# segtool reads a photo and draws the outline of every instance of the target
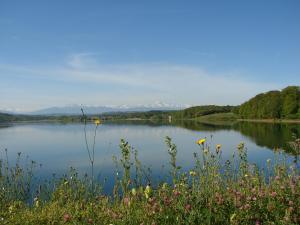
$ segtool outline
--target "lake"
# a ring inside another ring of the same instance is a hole
[[[170,136],[178,149],[178,164],[186,171],[195,165],[193,152],[200,152],[200,148],[196,143],[197,139],[206,137],[213,149],[216,144],[222,144],[222,153],[224,160],[229,159],[240,142],[244,142],[248,150],[249,161],[260,166],[265,166],[267,158],[274,159],[274,148],[284,148],[289,161],[297,158],[297,154],[289,147],[288,142],[292,140],[292,134],[300,135],[300,124],[278,124],[260,123],[240,122],[232,124],[211,124],[188,121],[184,121],[176,124],[158,123],[143,121],[128,121],[126,122],[106,122],[98,127],[97,132],[95,151],[95,172],[99,181],[107,177],[106,189],[110,188],[113,181],[114,167],[112,156],[120,156],[119,142],[122,137],[133,147],[138,150],[139,158],[143,165],[152,169],[152,176],[159,179],[168,173],[164,166],[168,166],[169,157],[165,143],[165,137]],[[88,156],[85,144],[83,124],[37,123],[20,123],[0,126],[0,158],[6,158],[4,149],[8,149],[8,157],[12,164],[16,158],[17,153],[21,151],[24,161],[26,156],[43,165],[36,172],[37,176],[44,177],[49,177],[53,174],[65,174],[71,166],[75,168],[81,173],[90,173]],[[95,124],[87,124],[87,131],[88,142],[92,145]]]

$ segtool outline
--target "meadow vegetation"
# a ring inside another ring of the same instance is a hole
[[[87,176],[80,177],[74,169],[60,179],[55,179],[50,183],[45,182],[38,185],[34,184],[34,171],[40,168],[36,162],[21,163],[21,154],[19,154],[15,165],[10,165],[8,159],[4,157],[0,162],[0,224],[30,225],[51,224],[136,224],[140,225],[179,224],[256,224],[300,224],[300,182],[299,169],[295,162],[287,162],[281,151],[277,149],[275,160],[268,159],[264,168],[248,162],[246,145],[239,143],[231,158],[226,161],[222,159],[223,150],[221,144],[210,146],[205,138],[199,139],[195,144],[199,145],[199,151],[194,153],[194,169],[185,172],[177,162],[177,148],[170,138],[166,137],[167,152],[170,156],[169,167],[169,179],[156,183],[142,165],[138,158],[138,152],[134,149],[123,139],[120,143],[120,157],[112,157],[116,166],[115,177],[115,184],[111,195],[103,193],[100,183],[94,182],[93,177]],[[292,147],[299,150],[300,146],[300,140],[296,139],[290,143]],[[96,129],[100,123],[96,120]]]

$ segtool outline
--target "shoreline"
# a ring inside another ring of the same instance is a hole
[[[289,123],[300,124],[300,120],[284,119],[237,119],[237,121],[244,122],[255,122],[260,123],[258,122],[265,123]]]

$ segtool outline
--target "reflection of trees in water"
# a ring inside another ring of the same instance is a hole
[[[284,150],[288,153],[294,155],[299,155],[299,152],[293,149],[289,143],[289,142],[293,140],[293,135],[300,137],[300,125],[298,124],[267,123],[247,122],[238,122],[234,123],[230,122],[217,122],[217,123],[197,121],[193,120],[177,120],[170,123],[167,121],[156,121],[142,120],[138,121],[136,120],[132,121],[129,120],[125,121],[113,122],[119,124],[136,125],[159,126],[165,125],[170,126],[176,126],[195,131],[205,131],[212,132],[220,130],[235,130],[248,137],[255,143],[259,146],[270,148],[268,149],[280,148]]]
[[[14,126],[12,124],[6,123],[0,123],[0,129],[4,128],[8,128]]]
[[[208,123],[196,121],[190,120],[183,120],[179,121],[176,121],[171,124],[177,126],[191,130],[198,131],[211,131],[224,130],[228,130],[232,129],[232,123]]]
[[[259,146],[270,148],[268,149],[280,148],[284,150],[288,153],[294,155],[299,155],[299,152],[292,148],[289,142],[293,140],[293,135],[300,138],[300,125],[298,124],[263,123],[249,122],[225,123],[208,123],[200,122],[189,120],[183,121],[176,121],[173,125],[179,126],[188,129],[196,131],[206,131],[229,130],[235,130],[248,137],[255,143]]]
[[[197,131],[206,131],[229,130],[234,130],[238,131],[245,136],[249,137],[253,142],[262,147],[266,147],[270,149],[278,148],[282,149],[288,153],[294,155],[299,155],[299,152],[292,148],[289,143],[293,140],[293,135],[300,137],[300,124],[291,124],[269,123],[246,122],[228,123],[206,123],[194,121],[190,121],[179,121],[174,124],[178,126]]]
[[[234,129],[240,132],[244,135],[251,138],[257,145],[270,148],[270,149],[279,148],[283,149],[288,153],[295,155],[299,154],[290,146],[289,142],[293,140],[293,134],[299,137],[300,131],[300,126],[296,124],[281,124],[261,123],[245,122],[241,122],[234,125]]]
[[[138,125],[155,127],[156,126],[173,126],[180,127],[195,131],[211,131],[224,130],[228,130],[232,129],[232,123],[210,123],[200,122],[192,120],[177,120],[170,122],[166,120],[116,120],[114,121],[107,121],[106,124],[115,125]]]

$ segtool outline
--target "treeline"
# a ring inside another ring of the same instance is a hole
[[[209,114],[224,113],[232,112],[236,109],[235,108],[234,106],[225,106],[209,105],[205,105],[203,106],[199,106],[191,107],[186,109],[173,112],[173,115],[175,119],[191,119],[198,118],[202,116],[211,115]]]
[[[173,111],[165,111],[153,110],[155,111],[139,112],[120,112],[110,113],[106,113],[99,115],[100,118],[104,120],[122,120],[131,119],[150,120],[168,120],[169,116],[173,114]]]
[[[260,94],[249,100],[241,105],[238,110],[239,116],[244,119],[300,119],[300,86],[290,86],[280,91],[268,91],[270,92]]]
[[[49,121],[68,122],[72,122],[79,121],[81,120],[81,116],[52,116],[34,115],[24,115],[14,114],[0,113],[0,122],[15,122],[34,121]]]
[[[188,108],[183,110],[165,111],[159,111],[137,112],[122,112],[101,114],[101,118],[108,120],[112,120],[116,119],[120,120],[125,119],[130,119],[153,120],[170,120],[168,119],[176,120],[191,119],[200,118],[198,117],[219,113],[226,113],[234,111],[236,107],[232,106],[222,106],[210,105],[207,105],[203,106],[197,106]]]

